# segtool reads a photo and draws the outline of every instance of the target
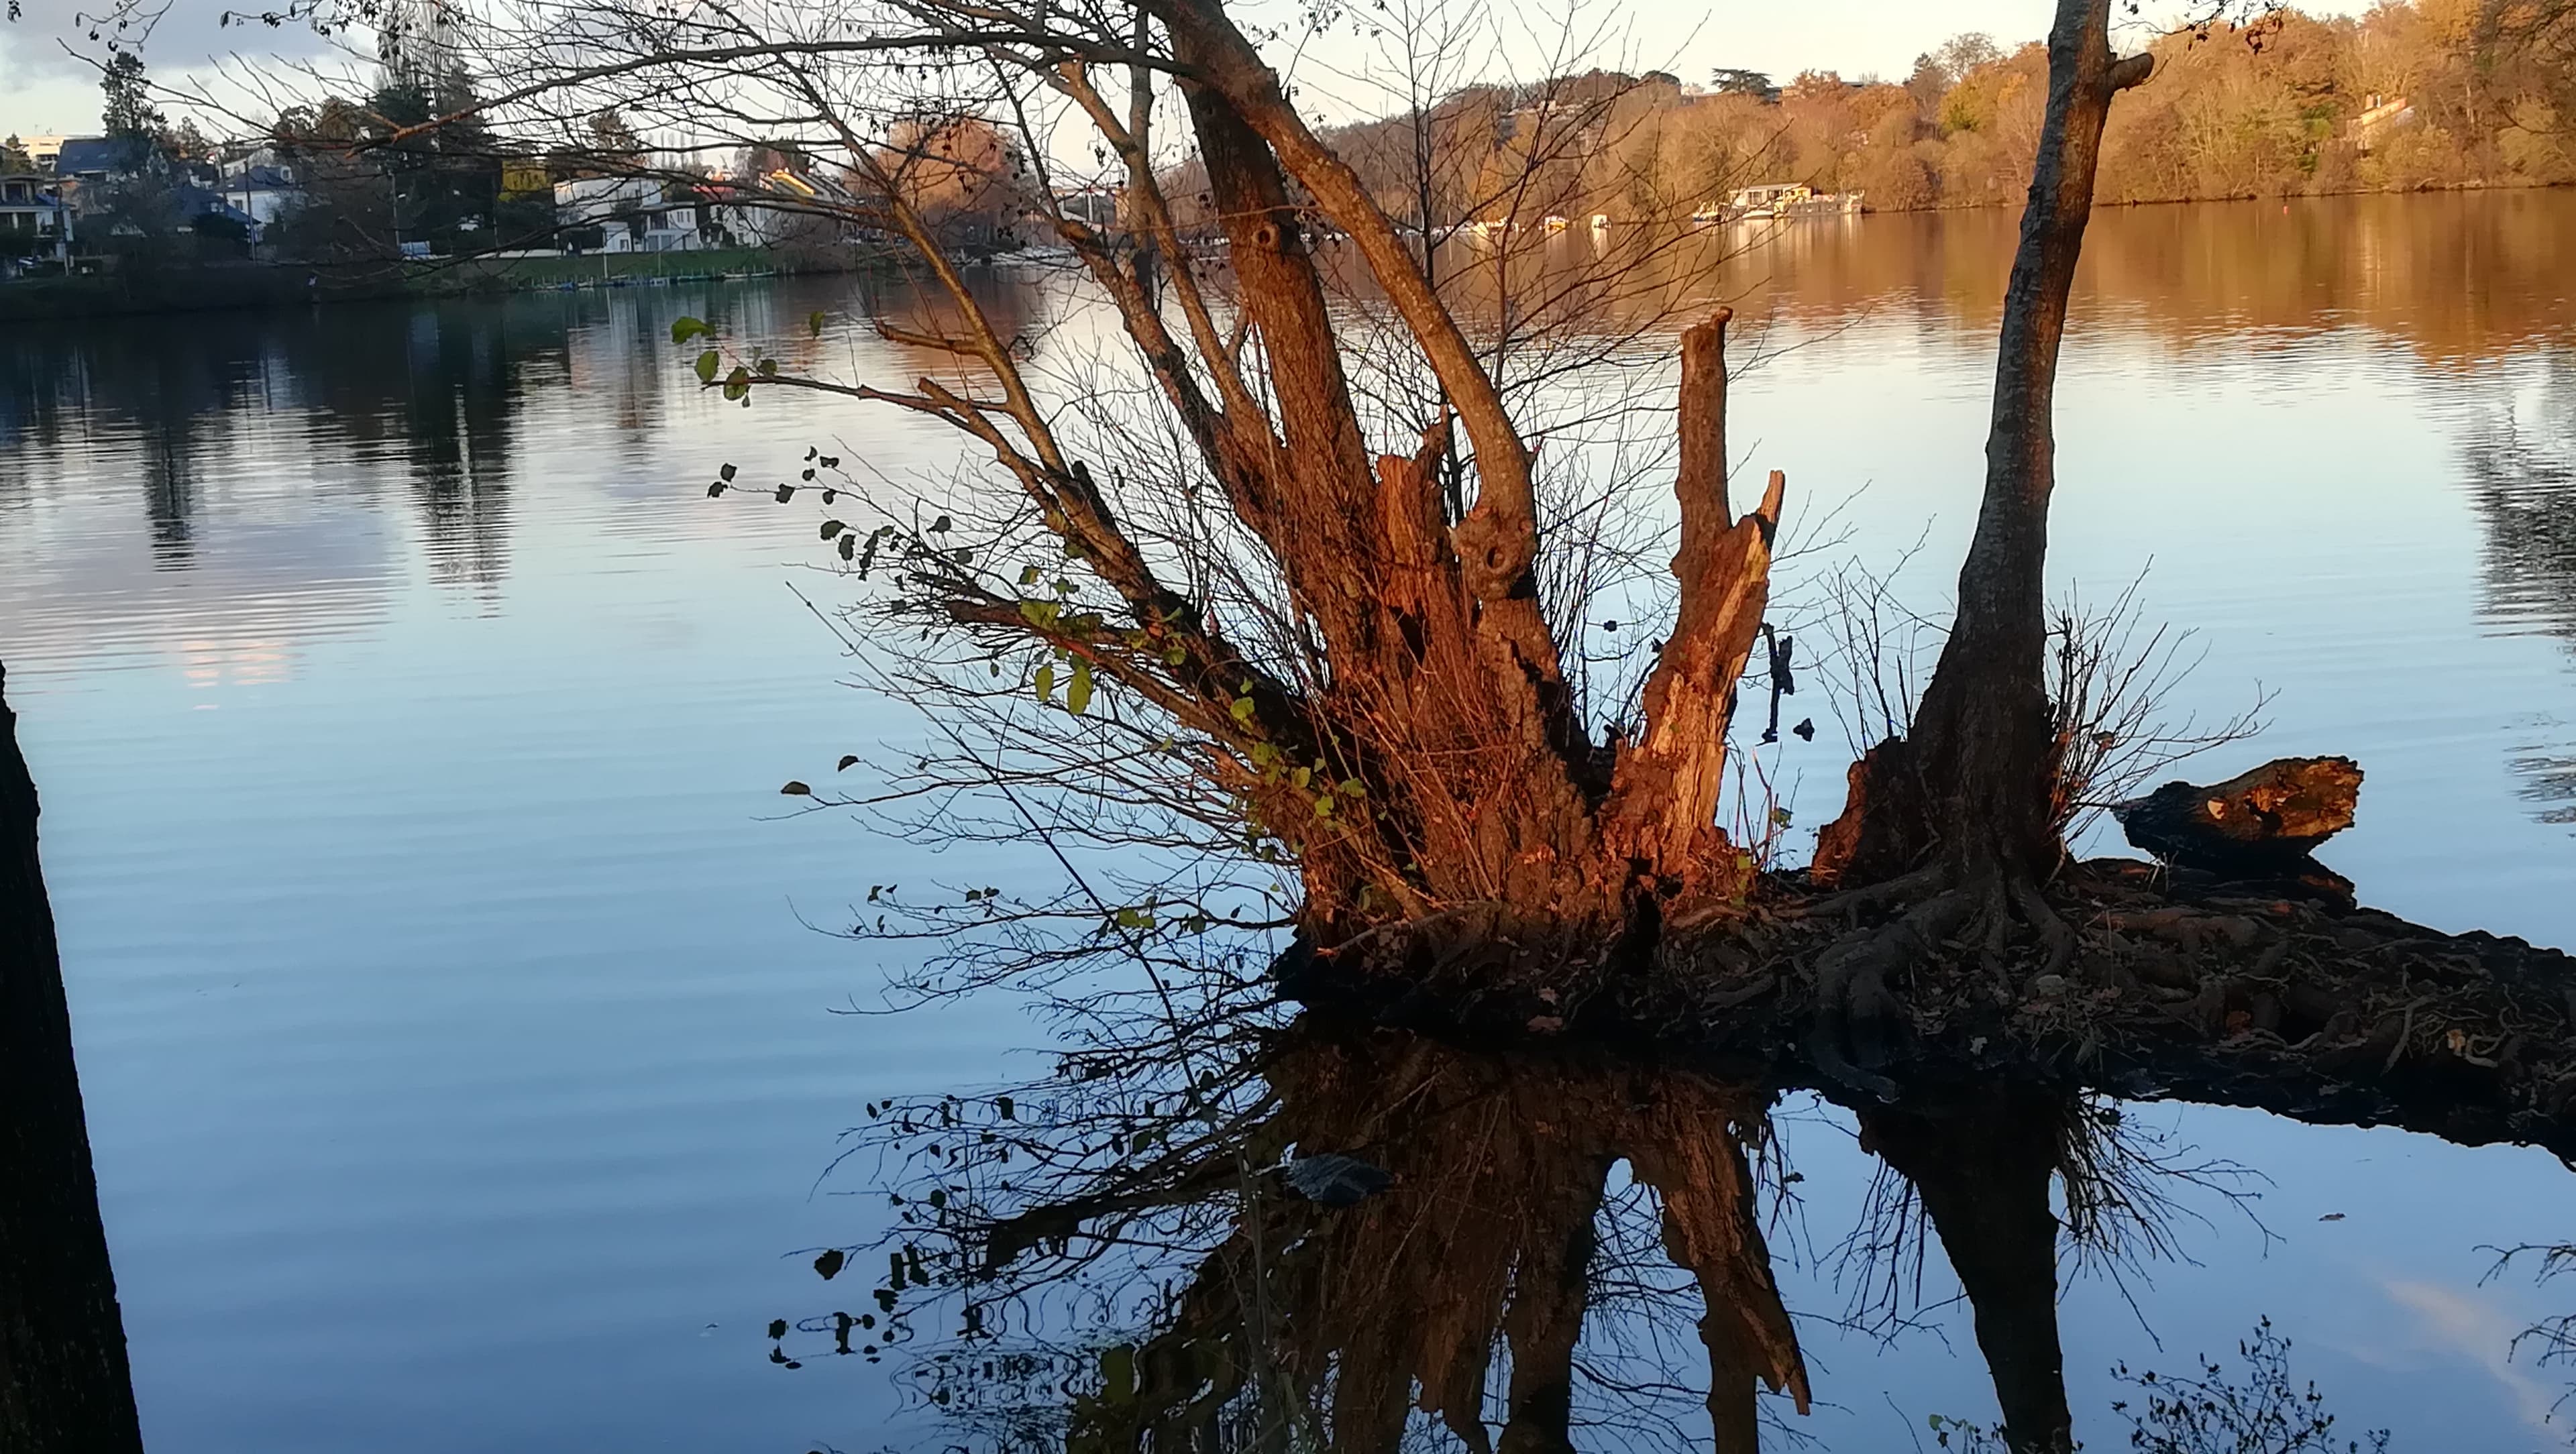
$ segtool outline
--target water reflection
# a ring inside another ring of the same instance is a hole
[[[2266,353],[2329,330],[2362,327],[2400,341],[2424,364],[2447,369],[2494,358],[2528,345],[2565,345],[2564,241],[2576,227],[2576,194],[2532,191],[2456,195],[2430,207],[2420,198],[2386,196],[2108,209],[2095,214],[2076,286],[2079,316],[2183,345],[2219,338]],[[1729,301],[1741,315],[1824,327],[1864,314],[1912,316],[1947,333],[1993,337],[2018,225],[2013,209],[1849,217],[1813,224],[1538,234],[1504,244],[1459,244],[1452,252],[1450,292],[1472,316],[1489,322],[1546,306],[1556,324],[1620,334]]]
[[[1610,1063],[1467,1054],[1416,1037],[1306,1018],[1223,1071],[1179,1045],[1132,1045],[1069,1064],[1069,1078],[1013,1096],[889,1109],[882,1149],[919,1169],[897,1189],[909,1222],[862,1333],[900,1358],[921,1401],[1000,1448],[1203,1450],[1297,1446],[1389,1451],[1430,1420],[1471,1450],[1564,1449],[1576,1429],[1618,1428],[1687,1446],[1694,1424],[1723,1451],[1756,1448],[1760,1390],[1803,1412],[1809,1379],[1769,1261],[1751,1163],[1767,1147],[1764,1095],[1717,1079]],[[964,1301],[929,1313],[922,1292],[966,1271]],[[954,1345],[924,1333],[944,1314],[970,1331]],[[1626,1342],[1586,1339],[1609,1321]],[[1694,1344],[1696,1373],[1670,1365]],[[803,1326],[841,1333],[829,1316]]]
[[[774,1324],[772,1361],[798,1368],[844,1354],[893,1363],[915,1406],[937,1416],[923,1447],[1171,1454],[1329,1447],[1361,1454],[1450,1445],[1489,1454],[1600,1448],[1752,1450],[1801,1446],[1814,1401],[1868,1407],[1878,1390],[1867,1363],[1811,1385],[1798,1325],[1863,1323],[1892,1338],[1905,1329],[1927,1257],[1947,1261],[1965,1292],[2003,1425],[1958,1420],[1959,1405],[1899,1412],[1949,1432],[1944,1447],[2054,1451],[2075,1447],[2058,1323],[2060,1256],[2133,1257],[2165,1235],[2176,1188],[2210,1184],[2138,1153],[2115,1110],[2032,1075],[1857,1108],[1861,1145],[1881,1158],[1882,1182],[1856,1205],[1797,1206],[1801,1180],[1772,1131],[1775,1088],[1585,1053],[1476,1052],[1308,1012],[1287,1026],[1218,1036],[1246,1050],[1220,1070],[1206,1045],[1150,1033],[1069,1056],[1057,1077],[1004,1094],[872,1106],[871,1150],[898,1222],[881,1244],[821,1252],[817,1272],[874,1283],[856,1307]],[[2315,1448],[2334,1420],[2289,1380],[2285,1344],[2265,1323],[2239,1352],[2252,1363],[2239,1384],[2212,1362],[2182,1405],[2156,1376],[2114,1372],[2142,1395],[2103,1411],[2146,1431],[2219,1400],[2281,1403],[2261,1450]],[[1844,1249],[1863,1299],[1847,1313],[1785,1306],[1765,1229],[1838,1217],[1857,1225]],[[2182,1451],[2239,1447],[2188,1439],[2140,1446]]]
[[[127,945],[130,979],[95,992],[126,1017],[123,1139],[101,1153],[128,1187],[141,1167],[179,1167],[128,1204],[159,1216],[131,1245],[159,1257],[147,1403],[205,1447],[273,1450],[390,1437],[405,1448],[668,1442],[681,1422],[702,1447],[813,1447],[798,1439],[858,1398],[843,1445],[874,1449],[877,1382],[841,1381],[797,1408],[798,1430],[747,1432],[774,1404],[736,1384],[737,1333],[752,1311],[809,1315],[781,1354],[806,1362],[877,1357],[901,1368],[921,1408],[981,1433],[1059,1448],[1077,1410],[1063,1388],[1100,1396],[1103,1351],[1124,1347],[1130,1397],[1091,1425],[1122,1437],[1169,1357],[1237,1356],[1259,1408],[1337,1418],[1338,1369],[1377,1349],[1509,1428],[1514,1370],[1528,1362],[1522,1428],[1550,1429],[1556,1346],[1573,1322],[1545,1272],[1590,1237],[1567,1425],[1587,1448],[1703,1441],[1711,1369],[1738,1366],[1728,1407],[1802,1427],[1789,1393],[1762,1396],[1754,1373],[1702,1341],[1703,1267],[1744,1327],[1777,1328],[1745,1263],[1668,1248],[1660,1199],[1630,1168],[1678,1145],[1752,1173],[1753,1226],[1787,1268],[1768,1102],[1720,1079],[1635,1070],[1449,1066],[1413,1099],[1315,1028],[1310,1069],[1204,1043],[1187,1080],[1219,1128],[1171,1107],[1183,1079],[1115,1071],[1033,1095],[1002,1117],[989,1096],[955,1114],[919,1167],[945,1175],[960,1139],[1015,1151],[982,1175],[988,1222],[1105,1185],[1111,1159],[1158,1168],[1124,1202],[1021,1226],[1032,1240],[978,1297],[994,1337],[956,1342],[964,1307],[893,1281],[882,1253],[849,1262],[819,1296],[732,1294],[745,1259],[823,1237],[861,1237],[843,1203],[804,1201],[816,1142],[839,1123],[835,1088],[856,1051],[898,1086],[987,1074],[1019,1023],[989,1015],[955,1037],[816,1023],[863,971],[826,948],[762,1002],[734,964],[780,911],[780,859],[827,905],[858,869],[743,813],[815,742],[865,748],[880,732],[832,691],[829,645],[782,629],[737,646],[798,554],[774,516],[693,499],[714,459],[845,433],[852,456],[900,472],[946,468],[945,442],[857,409],[720,409],[669,344],[668,320],[691,311],[797,366],[875,378],[951,366],[936,349],[882,344],[863,318],[906,320],[900,283],[808,282],[13,328],[0,340],[0,650],[33,683],[91,871],[77,903],[91,940]],[[2321,412],[2349,389],[2436,443],[2404,504],[2444,546],[2385,556],[2389,584],[2415,591],[2368,622],[2485,591],[2488,627],[2576,645],[2563,239],[2576,234],[2576,193],[2131,210],[2094,230],[2069,438],[2142,428],[2102,397],[2140,379],[2267,391]],[[1746,391],[1771,436],[1831,430],[1855,441],[1846,475],[1944,479],[1925,440],[1966,418],[1949,454],[1972,462],[2009,242],[2004,213],[1864,220],[1754,248],[1723,288],[1819,341],[1802,359],[1796,398]],[[2314,416],[2212,414],[2260,459],[2241,486],[2291,532],[2212,537],[2205,515],[2142,511],[2124,548],[2243,582],[2222,631],[2260,637],[2302,604],[2278,578],[2282,539],[2334,558],[2357,537],[2335,499],[2356,473],[2391,474]],[[2318,744],[2437,787],[2498,777],[2493,745],[2391,728],[2385,642],[2345,665],[2293,635],[2264,646],[2313,700],[2355,683],[2349,720]],[[2576,812],[2576,677],[2497,676],[2457,710],[2519,734],[2508,740],[2533,811]],[[2493,883],[2499,838],[2529,826],[2510,804],[2399,811],[2386,836],[2420,845],[2409,880],[2429,916]],[[476,1389],[388,1435],[380,1411],[406,1387],[334,1330],[393,1270],[425,1312],[405,1320],[404,1367],[438,1361]],[[156,715],[139,704],[158,675],[191,685],[305,678],[318,691],[235,719]],[[1401,1174],[1379,1195],[1340,1212],[1296,1195],[1276,1168],[1293,1148],[1339,1151]],[[359,1177],[275,1175],[248,1127],[316,1149],[437,1143]],[[1819,1405],[1876,1407],[1875,1369],[1827,1365],[1821,1313],[1786,1294]],[[354,743],[376,760],[436,765],[364,810],[383,828],[373,858],[347,850]],[[572,1326],[614,1285],[623,1325],[724,1329],[707,1340],[612,1350]],[[1733,1135],[1660,1141],[1651,1105],[1698,1096]],[[993,281],[995,306],[1047,358],[1048,294]],[[2479,625],[2462,609],[2415,612],[2424,651],[2474,653]],[[1887,368],[1921,371],[1917,413],[1883,413]],[[373,636],[385,647],[298,666],[318,635]],[[636,1231],[634,1219],[710,1188],[737,1198]],[[350,1399],[348,1426],[297,1423],[316,1388]],[[2398,1317],[2383,1303],[2288,1295],[2354,1322]],[[2404,1396],[2464,1400],[2450,1371],[2391,1382]],[[2516,933],[2551,904],[2457,911]],[[827,1125],[719,1113],[791,1102]],[[547,954],[570,944],[614,967],[585,977]],[[553,1230],[530,1230],[523,1187],[540,1184]],[[918,1221],[902,1234],[932,1253],[964,1247]],[[1353,1300],[1383,1297],[1402,1321],[1380,1327]],[[1666,298],[1704,302],[1678,259]],[[374,916],[308,917],[315,894]],[[352,975],[340,961],[363,943],[382,971]],[[932,1183],[892,1185],[926,1219]]]
[[[2556,351],[2543,357],[2537,379],[2485,411],[2461,452],[2470,494],[2481,517],[2487,617],[2506,630],[2549,635],[2576,653],[2576,355]],[[2522,783],[2520,793],[2544,822],[2576,824],[2576,724],[2543,714],[2517,721],[2523,742],[2509,764]]]

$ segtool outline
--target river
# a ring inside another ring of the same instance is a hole
[[[566,1448],[784,1450],[937,1446],[938,1413],[864,1359],[772,1363],[768,1321],[815,1311],[814,1249],[866,1240],[885,1201],[833,1158],[867,1103],[1027,1075],[1046,1031],[997,1001],[876,1019],[885,957],[816,930],[879,881],[1027,876],[1029,866],[968,846],[934,860],[846,815],[783,813],[777,785],[910,740],[918,724],[844,682],[839,647],[793,591],[839,594],[800,518],[704,490],[718,465],[828,446],[887,474],[946,468],[955,448],[932,427],[828,399],[729,407],[696,388],[668,325],[684,313],[865,378],[919,367],[864,326],[872,296],[854,279],[817,279],[23,326],[0,341],[0,646],[36,779],[104,1206],[150,1446],[167,1454]],[[2198,633],[2175,708],[2221,717],[2270,691],[2259,755],[2348,752],[2368,769],[2360,824],[2324,854],[2371,902],[2426,923],[2576,942],[2576,192],[2225,204],[2103,212],[2093,225],[2060,387],[2053,573],[2099,599],[2137,579],[2146,615]],[[2399,1448],[2549,1449],[2566,1378],[2511,1340],[2576,1292],[2487,1273],[2493,1246],[2576,1236],[2564,1170],[2542,1153],[2294,1125],[2251,1113],[2148,1107],[2182,1158],[2258,1169],[2262,1231],[2213,1194],[2179,1233],[2186,1260],[2075,1281],[2064,1312],[2079,1435],[2114,1444],[2106,1369],[2221,1351],[2268,1314],[2349,1427],[2393,1427]],[[2011,216],[1860,217],[1781,231],[1690,288],[1731,300],[1764,354],[1733,395],[1735,446],[1792,481],[1792,536],[1883,567],[1935,606],[1972,518]],[[1805,1206],[1772,1236],[1824,1403],[1798,1425],[1843,1452],[1901,1448],[1931,1413],[1990,1418],[1993,1400],[1935,1258],[1923,1330],[1888,1345],[1831,1323],[1851,1301],[1830,1257],[1869,1172],[1837,1115],[1792,1106],[1783,1119]],[[1828,730],[1776,759],[1802,830],[1830,814],[1849,749]]]

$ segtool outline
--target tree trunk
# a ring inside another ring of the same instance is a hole
[[[2060,850],[2049,809],[2054,750],[2044,672],[2046,630],[2043,592],[2048,508],[2054,482],[2053,391],[2068,301],[2092,201],[2103,128],[2114,94],[2147,78],[2152,56],[2113,59],[2107,30],[2113,0],[2059,0],[2050,39],[2047,110],[2004,306],[1982,506],[1959,581],[1955,621],[1912,728],[1905,767],[1917,775],[1921,790],[1859,793],[1896,809],[1883,829],[1896,843],[1864,846],[1859,856],[1885,866],[1939,855],[1956,877],[2046,873]]]
[[[37,798],[4,696],[0,694],[0,1448],[15,1454],[110,1454],[141,1449],[138,1419],[84,1119],[58,950],[37,854]]]
[[[2064,1105],[2045,1091],[2000,1090],[1937,1109],[1868,1108],[1860,1113],[1864,1144],[1912,1182],[1972,1305],[1977,1342],[1988,1363],[2013,1454],[2066,1454],[2073,1446],[2056,1311],[2056,1250],[2059,1224],[2050,1207],[2050,1185],[2061,1158]]]

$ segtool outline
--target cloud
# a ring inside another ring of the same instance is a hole
[[[2523,1324],[2499,1307],[2461,1291],[2426,1282],[2384,1279],[2381,1290],[2394,1302],[2416,1315],[2415,1329],[2437,1345],[2482,1368],[2511,1395],[2525,1423],[2554,1436],[2563,1432],[2550,1424],[2550,1415],[2562,1391],[2544,1385],[2510,1361],[2512,1345]]]
[[[309,57],[326,50],[326,43],[301,21],[270,28],[255,21],[224,23],[227,10],[264,8],[260,0],[170,0],[158,10],[106,0],[25,0],[23,18],[0,30],[0,74],[22,83],[49,81],[95,84],[98,64],[112,41],[139,52],[163,80],[212,70],[216,60],[238,55],[246,59]],[[130,15],[120,29],[119,13]]]

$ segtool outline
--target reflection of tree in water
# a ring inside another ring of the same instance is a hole
[[[900,1221],[879,1246],[825,1251],[815,1265],[848,1297],[841,1310],[773,1326],[777,1361],[891,1360],[910,1399],[942,1425],[925,1447],[1161,1454],[1330,1448],[1364,1454],[1443,1446],[1501,1454],[1582,1449],[1755,1449],[1799,1441],[1809,1376],[1763,1233],[1763,1208],[1794,1181],[1770,1132],[1771,1092],[1719,1077],[1593,1053],[1480,1052],[1309,1013],[1282,1029],[1200,1022],[1190,1039],[1105,1037],[1015,1093],[873,1106],[862,1152],[875,1152]],[[1862,1139],[1889,1167],[1851,1244],[1885,1287],[1919,1274],[1925,1224],[1960,1275],[2011,1435],[1950,1421],[1957,1448],[2064,1450],[2072,1445],[2055,1310],[2060,1254],[2116,1253],[2121,1235],[2162,1236],[2163,1190],[2191,1169],[2158,1163],[2102,1108],[2037,1081],[1862,1109]],[[2330,1417],[2293,1399],[2269,1441],[2147,1443],[2173,1452],[2323,1450]],[[2204,1388],[2258,1412],[2291,1385],[2267,1327],[2241,1387],[2204,1365]],[[2158,1419],[2150,1379],[2126,1416]],[[1880,1331],[1894,1307],[1857,1314]]]
[[[161,318],[95,320],[77,329],[20,328],[0,348],[0,446],[26,460],[72,453],[98,433],[131,432],[154,560],[169,567],[192,564],[212,431],[248,409],[303,410],[324,438],[345,441],[363,459],[400,458],[423,512],[434,574],[443,579],[492,583],[506,570],[510,471],[526,377],[533,367],[561,377],[571,314],[555,300],[526,304],[353,305],[253,315],[218,314],[177,324]],[[0,488],[42,486],[42,478],[0,480]]]
[[[103,427],[131,429],[134,450],[133,473],[140,486],[153,560],[158,567],[183,568],[193,564],[202,483],[201,430],[233,406],[240,380],[255,369],[259,352],[257,338],[230,329],[205,330],[182,341],[131,327],[105,326],[75,332],[20,328],[8,342],[0,390],[0,441],[27,458],[60,457],[69,441]]]
[[[2488,615],[2515,630],[2552,635],[2576,653],[2576,353],[2550,352],[2531,420],[2512,410],[2491,419],[2471,440],[2465,453],[2472,496],[2484,520]],[[2524,781],[2522,795],[2548,823],[2576,823],[2576,724],[2546,720],[2543,735],[2526,743],[2510,765]]]
[[[422,512],[433,579],[491,586],[507,572],[506,533],[510,518],[510,462],[523,362],[508,345],[507,329],[490,320],[490,310],[445,307],[413,313],[404,341],[404,388],[399,400],[400,437],[410,466],[411,488]]]
[[[922,1176],[902,1190],[913,1219],[853,1350],[875,1354],[912,1338],[911,1288],[950,1269],[974,1269],[963,1318],[985,1337],[911,1359],[907,1375],[920,1397],[1002,1447],[1145,1449],[1305,1446],[1394,1450],[1424,1414],[1469,1449],[1554,1450],[1587,1427],[1634,1447],[1689,1447],[1692,1423],[1713,1418],[1720,1450],[1756,1448],[1757,1383],[1806,1402],[1806,1371],[1763,1244],[1745,1147],[1764,1145],[1763,1097],[1720,1082],[1674,1072],[1460,1053],[1400,1032],[1343,1029],[1309,1018],[1219,1071],[1181,1056],[1105,1055],[1022,1097],[889,1110],[886,1148],[913,1157]],[[1048,1326],[1069,1295],[1146,1325],[1122,1340]],[[1699,1347],[1700,1388],[1666,1366],[1675,1341]],[[1584,1339],[1587,1321],[1619,1323],[1621,1337]]]

